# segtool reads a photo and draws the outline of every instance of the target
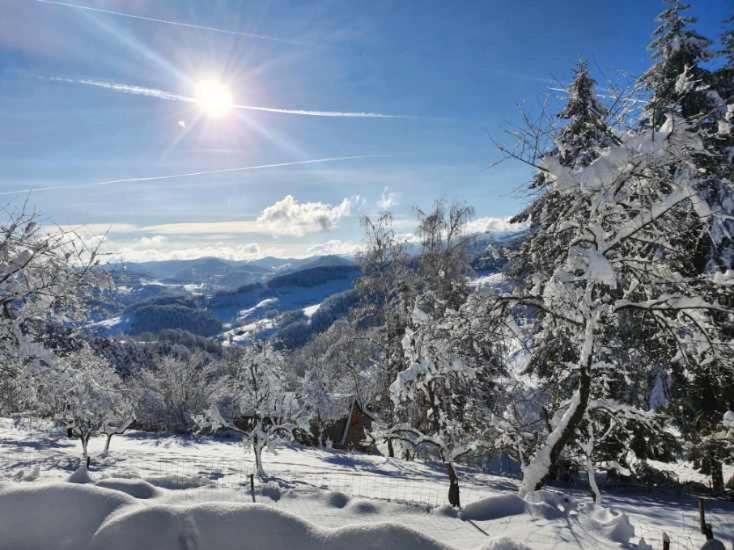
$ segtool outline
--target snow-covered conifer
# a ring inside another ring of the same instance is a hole
[[[524,309],[534,312],[535,340],[549,344],[532,348],[531,365],[543,366],[545,375],[563,395],[551,417],[551,430],[524,470],[522,490],[529,493],[543,483],[566,446],[573,443],[576,432],[595,410],[605,410],[612,414],[631,414],[647,408],[647,400],[621,390],[633,372],[657,365],[648,363],[620,362],[616,352],[626,343],[621,338],[625,326],[636,325],[645,335],[633,348],[644,356],[675,357],[692,364],[716,361],[720,368],[730,364],[729,348],[715,316],[732,314],[723,300],[729,291],[714,278],[691,269],[694,252],[688,245],[688,234],[711,216],[709,208],[696,192],[700,176],[694,156],[704,148],[701,139],[686,121],[670,116],[656,134],[643,130],[622,136],[619,143],[600,150],[598,158],[586,167],[568,168],[555,155],[544,159],[544,168],[554,191],[568,198],[570,208],[552,224],[540,226],[523,251],[532,250],[532,240],[539,238],[562,244],[546,269],[526,278],[513,295],[499,296],[496,303],[505,314],[518,315]]]
[[[560,163],[566,166],[572,167],[581,166],[588,166],[598,156],[600,149],[617,142],[617,138],[607,123],[608,111],[600,102],[595,93],[595,82],[589,72],[588,64],[584,61],[580,61],[576,67],[573,81],[566,91],[568,96],[565,108],[558,114],[559,118],[569,122],[561,129],[556,141]]]
[[[706,116],[711,108],[707,90],[711,75],[700,64],[712,58],[710,50],[711,42],[690,27],[697,20],[684,14],[690,7],[679,0],[665,0],[669,7],[658,16],[659,26],[654,32],[654,38],[649,47],[655,64],[640,78],[640,85],[653,95],[645,109],[647,123],[655,129],[665,123],[669,114],[675,114],[690,121],[697,116]]]

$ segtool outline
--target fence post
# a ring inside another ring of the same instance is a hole
[[[706,530],[705,513],[704,502],[703,498],[699,498],[699,513],[700,527],[701,533],[705,534]]]
[[[712,526],[706,523],[705,518],[705,514],[704,499],[699,497],[699,516],[701,533],[704,534],[707,540],[713,540],[713,533]]]
[[[662,535],[663,545],[663,550],[670,550],[670,540],[669,535],[665,532],[664,531]]]
[[[251,495],[253,503],[255,503],[256,502],[254,484],[254,474],[249,474],[250,482]]]

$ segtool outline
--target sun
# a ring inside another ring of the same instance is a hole
[[[195,100],[202,112],[206,115],[213,118],[221,118],[231,112],[233,108],[233,102],[231,92],[225,84],[215,79],[204,79],[197,83],[195,91]]]

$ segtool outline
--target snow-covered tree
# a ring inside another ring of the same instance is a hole
[[[514,316],[521,310],[533,311],[537,340],[558,344],[549,356],[549,346],[532,348],[531,361],[545,357],[545,375],[551,378],[563,399],[558,402],[550,420],[551,430],[524,470],[522,492],[531,492],[546,480],[552,468],[594,410],[604,409],[614,413],[636,414],[639,408],[635,398],[619,390],[634,372],[649,368],[648,364],[627,364],[618,362],[616,351],[626,343],[619,337],[630,323],[644,330],[645,337],[635,343],[644,358],[654,354],[688,364],[716,363],[718,368],[731,368],[730,347],[716,316],[723,316],[730,322],[731,310],[721,301],[729,292],[715,277],[692,270],[691,233],[709,220],[711,212],[695,191],[700,177],[694,156],[703,149],[701,140],[686,122],[671,115],[657,132],[643,130],[622,136],[619,143],[600,150],[598,158],[588,165],[571,168],[562,164],[556,155],[544,158],[544,172],[554,191],[570,198],[568,210],[551,224],[540,224],[525,250],[532,249],[532,241],[540,236],[548,243],[557,243],[546,269],[526,279],[513,294],[497,297],[498,312]]]
[[[314,431],[317,444],[321,447],[325,445],[326,429],[328,423],[338,418],[338,401],[333,394],[327,370],[315,360],[305,371],[301,392],[304,405],[304,413],[309,419]]]
[[[437,201],[429,212],[418,211],[418,227],[416,233],[421,245],[418,261],[417,286],[421,293],[430,292],[449,308],[458,309],[465,301],[468,294],[467,275],[471,272],[469,246],[472,238],[465,233],[466,224],[475,212],[471,206],[454,203],[447,208],[442,201]]]
[[[482,392],[501,370],[494,349],[497,345],[495,335],[487,332],[479,319],[486,316],[486,302],[473,295],[458,311],[438,303],[430,294],[421,298],[414,308],[411,328],[406,331],[403,342],[408,367],[400,372],[391,386],[392,398],[399,417],[404,421],[390,427],[386,435],[404,441],[416,448],[431,447],[446,467],[450,482],[449,503],[453,506],[460,506],[459,480],[455,468],[456,461],[477,449],[481,444],[482,428],[490,417],[488,395]]]
[[[595,82],[591,77],[586,62],[580,62],[575,69],[574,79],[567,91],[567,104],[556,117],[566,123],[559,132],[552,145],[548,144],[545,156],[553,156],[561,165],[571,169],[587,166],[597,158],[601,149],[619,142],[607,122],[609,111],[596,99]],[[544,272],[552,263],[559,250],[567,246],[568,242],[559,242],[558,239],[569,239],[568,235],[546,234],[543,228],[555,225],[573,208],[588,208],[588,205],[573,201],[578,197],[572,197],[554,188],[546,171],[540,169],[529,186],[538,196],[521,214],[515,217],[513,221],[530,221],[535,234],[533,239],[526,241],[520,254],[513,255],[509,270],[511,277],[523,279],[530,277],[547,277],[550,273]],[[543,135],[548,132],[543,129],[532,129],[533,136]],[[529,146],[523,140],[522,150]],[[538,151],[533,151],[533,156],[537,155]]]
[[[658,16],[659,26],[654,32],[654,38],[649,47],[655,64],[640,78],[640,85],[653,95],[645,108],[647,121],[651,127],[656,128],[665,123],[669,115],[673,114],[685,118],[691,123],[695,117],[706,117],[711,108],[707,90],[711,75],[700,65],[712,58],[710,50],[711,42],[690,27],[697,19],[683,15],[691,7],[678,0],[665,0],[669,7]]]
[[[602,105],[595,93],[595,82],[590,74],[588,64],[582,60],[575,68],[573,81],[566,91],[567,95],[567,102],[565,108],[558,113],[558,118],[567,122],[560,131],[556,141],[559,161],[562,165],[570,167],[581,166],[587,166],[597,158],[600,149],[619,141],[607,122],[609,114],[608,109]]]
[[[724,60],[724,66],[719,69],[716,73],[717,83],[717,88],[726,100],[728,104],[734,103],[734,15],[725,21],[729,28],[721,36],[722,49],[719,53]]]
[[[397,236],[392,226],[392,218],[388,213],[375,220],[365,217],[362,222],[365,238],[365,251],[357,258],[363,275],[356,281],[361,305],[355,313],[355,322],[360,326],[377,327],[376,340],[379,344],[384,358],[375,377],[378,384],[374,398],[383,422],[390,425],[395,421],[393,407],[390,395],[390,385],[399,371],[405,367],[405,359],[402,347],[402,340],[409,321],[411,304],[414,297],[414,279],[405,245]],[[394,456],[393,440],[387,440],[388,454]]]
[[[722,53],[729,67],[734,67],[734,16],[727,19],[725,23],[729,24],[732,28],[730,28],[723,33],[721,41],[723,46]]]
[[[213,397],[206,413],[197,419],[200,427],[225,428],[241,433],[244,444],[250,446],[255,459],[255,474],[261,479],[267,478],[262,461],[262,454],[265,449],[274,449],[283,441],[292,440],[294,430],[308,427],[303,424],[302,408],[294,388],[288,383],[284,357],[273,349],[269,343],[253,342],[225,366],[226,373],[222,379],[219,392]]]
[[[137,419],[144,428],[177,432],[189,432],[196,427],[195,417],[202,414],[208,407],[211,396],[216,390],[218,365],[208,356],[202,352],[191,353],[183,349],[181,353],[160,356],[156,358],[154,368],[137,370],[131,377],[131,386],[134,392],[137,405]]]
[[[129,393],[118,376],[107,362],[96,354],[89,346],[84,345],[78,350],[58,359],[58,364],[47,367],[38,382],[42,386],[40,390],[44,403],[44,407],[73,434],[80,439],[83,458],[88,458],[88,444],[91,437],[96,435],[116,432],[130,424],[134,417],[133,405]],[[109,440],[105,451],[108,451]]]
[[[370,411],[384,382],[382,335],[379,329],[372,327],[359,329],[356,324],[345,320],[338,320],[325,332],[315,337],[292,357],[297,369],[303,372],[303,379],[300,393],[303,404],[303,416],[308,419],[319,445],[323,445],[327,427],[350,416],[352,407],[357,406],[364,411]],[[345,429],[341,440],[332,441],[340,445],[346,445],[347,429]]]
[[[108,283],[108,278],[94,268],[97,264],[96,247],[90,247],[70,233],[61,231],[47,232],[38,222],[36,213],[9,213],[0,227],[0,411],[13,412],[25,408],[32,408],[36,405],[24,379],[24,371],[54,362],[43,341],[49,324],[66,323],[79,320],[85,308],[85,297],[97,287]]]
[[[734,439],[723,430],[721,422],[724,414],[734,406],[734,373],[718,367],[716,362],[694,368],[674,372],[672,394],[668,409],[673,417],[685,443],[687,456],[701,472],[710,476],[712,489],[717,493],[724,491],[723,465],[731,461],[734,456]]]
[[[714,276],[714,272],[730,270],[734,267],[734,188],[731,183],[734,172],[734,132],[731,127],[734,116],[734,73],[730,64],[728,34],[723,35],[724,55],[729,63],[712,74],[700,65],[712,57],[709,41],[691,30],[690,25],[696,21],[681,14],[688,6],[673,1],[669,10],[663,13],[652,47],[655,64],[640,81],[653,95],[647,110],[650,119],[664,120],[665,113],[674,113],[684,118],[691,131],[695,131],[701,142],[702,147],[691,155],[699,172],[693,189],[711,213],[692,226],[686,238],[687,246],[696,251],[690,260],[696,276]],[[716,420],[730,405],[725,395],[734,390],[734,381],[726,366],[710,362],[674,367],[673,400],[668,411],[686,437],[687,445],[705,472],[711,474],[713,487],[718,490],[724,489],[719,454],[710,446],[706,447],[712,452],[704,452],[703,439],[717,430]],[[714,319],[727,338],[731,338],[727,316],[721,315]],[[731,293],[722,293],[721,304],[728,308],[734,307],[734,300]],[[719,281],[727,279],[723,273],[717,276]],[[698,414],[703,409],[707,414]]]

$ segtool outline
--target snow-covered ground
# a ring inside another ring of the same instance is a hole
[[[43,425],[17,427],[9,420],[0,420],[0,479],[8,480],[0,489],[0,550],[21,548],[3,543],[3,529],[13,529],[13,516],[40,514],[37,507],[69,498],[68,506],[85,507],[78,499],[100,499],[111,507],[97,518],[92,534],[104,521],[105,533],[130,520],[138,530],[158,514],[174,514],[184,534],[193,528],[202,545],[179,547],[205,549],[210,525],[233,513],[244,526],[260,513],[264,525],[287,523],[289,530],[305,528],[319,543],[286,541],[272,548],[449,548],[462,549],[493,548],[492,542],[504,537],[530,548],[635,548],[640,534],[655,548],[660,548],[663,530],[671,536],[673,549],[699,548],[704,540],[697,530],[697,504],[694,498],[644,494],[605,494],[605,505],[628,515],[637,535],[627,545],[610,540],[610,531],[620,520],[606,511],[584,511],[590,500],[582,491],[569,491],[561,513],[554,493],[547,494],[541,505],[527,505],[516,497],[517,480],[467,469],[461,470],[463,515],[443,506],[448,488],[445,472],[436,464],[297,447],[282,448],[277,455],[265,453],[265,469],[275,480],[267,485],[256,481],[256,500],[277,512],[252,508],[248,474],[252,467],[251,457],[236,439],[174,436],[133,432],[113,438],[109,458],[98,458],[104,443],[100,437],[89,444],[93,459],[90,477],[107,488],[69,494],[62,482],[79,466],[80,445]],[[708,520],[713,524],[715,533],[729,545],[734,541],[734,503],[710,502]],[[424,537],[383,526],[387,521],[420,532]],[[114,482],[111,478],[143,479],[150,483]],[[164,522],[160,532],[176,528]],[[212,502],[225,503],[212,511]]]

